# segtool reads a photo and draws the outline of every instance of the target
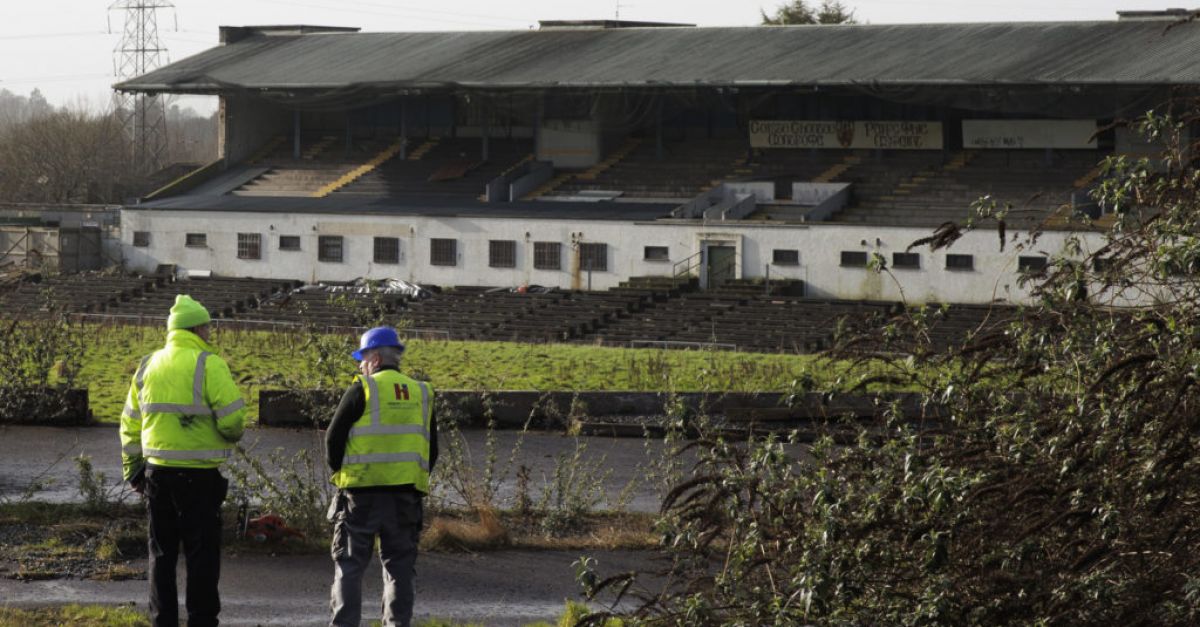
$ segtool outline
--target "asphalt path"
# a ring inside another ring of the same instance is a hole
[[[661,441],[591,436],[571,437],[556,433],[495,431],[499,496],[503,504],[511,499],[517,486],[516,468],[523,465],[529,469],[531,497],[537,498],[543,485],[552,480],[561,456],[574,454],[578,442],[583,446],[579,468],[601,479],[608,500],[598,506],[609,510],[623,490],[631,495],[627,510],[648,512],[657,511],[662,488],[649,478],[650,470],[667,455]],[[67,428],[0,426],[0,499],[16,499],[27,495],[37,501],[70,502],[79,500],[79,471],[75,460],[81,455],[89,457],[94,470],[105,475],[107,485],[114,495],[121,492],[121,470],[119,436],[115,425]],[[259,428],[248,430],[241,444],[265,460],[272,451],[279,450],[289,456],[306,449],[323,464],[323,432],[312,430]],[[487,458],[485,443],[487,431],[466,429],[462,432],[470,468],[481,474]],[[443,462],[434,471],[436,481],[439,473],[448,470]],[[453,504],[455,494],[447,489],[446,497]],[[442,443],[442,460],[446,459],[446,444]]]
[[[508,550],[473,554],[429,553],[418,556],[415,619],[440,618],[492,626],[522,625],[537,621],[552,621],[563,611],[567,599],[580,600],[572,563],[579,555],[562,551]],[[221,625],[328,625],[329,587],[333,577],[330,557],[321,555],[286,556],[241,555],[224,557],[220,586],[222,598]],[[149,584],[143,580],[108,582],[85,580],[56,580],[23,582],[0,578],[0,604],[16,607],[40,607],[72,603],[93,604],[130,604],[145,611]],[[597,561],[597,567],[607,573],[652,569],[655,563],[651,555],[643,552],[615,551],[590,553]],[[380,619],[381,577],[378,559],[374,557],[364,581],[364,620]]]
[[[580,599],[572,565],[581,552],[507,549],[493,552],[422,554],[418,561],[418,599],[415,612],[418,618],[444,618],[487,625],[521,625],[541,620],[552,621],[563,611],[567,599]],[[27,498],[38,501],[69,502],[81,500],[76,457],[89,456],[95,472],[103,473],[112,495],[133,498],[122,486],[118,436],[115,426],[64,428],[0,426],[0,501]],[[603,489],[612,500],[632,483],[631,511],[654,511],[658,508],[660,488],[647,478],[650,461],[666,456],[661,442],[601,437],[572,438],[560,434],[499,431],[494,433],[501,504],[514,495],[517,465],[529,468],[530,494],[536,498],[545,482],[551,480],[560,458],[574,454],[578,442],[585,446],[576,468],[602,478]],[[327,555],[284,556],[228,555],[224,559],[221,586],[223,600],[222,623],[229,625],[327,625],[332,563]],[[146,580],[104,581],[62,579],[24,582],[0,578],[0,604],[25,607],[67,604],[132,604],[144,611],[149,592]],[[314,430],[250,429],[242,443],[256,456],[278,449],[288,456],[305,449],[321,460],[322,434]],[[603,575],[651,567],[652,553],[623,551],[589,551]],[[468,466],[479,473],[486,462],[486,431],[463,431]],[[364,618],[379,618],[380,578],[378,560],[374,559],[365,585]],[[131,566],[144,569],[144,561]]]

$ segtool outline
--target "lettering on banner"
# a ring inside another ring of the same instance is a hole
[[[798,121],[752,120],[750,124],[751,147],[759,148],[866,149],[922,150],[940,150],[942,146],[942,125],[938,122],[890,121]]]

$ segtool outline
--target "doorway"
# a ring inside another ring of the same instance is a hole
[[[702,286],[707,289],[715,288],[736,277],[737,273],[736,260],[737,260],[736,247],[728,245],[706,245],[705,250],[705,274]]]

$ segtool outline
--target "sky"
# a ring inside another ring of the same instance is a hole
[[[293,0],[155,0],[158,4],[174,6],[157,10],[160,39],[171,60],[179,60],[216,45],[219,25],[310,24],[360,27],[365,31],[504,30],[536,28],[538,19],[621,19],[693,23],[702,26],[747,26],[759,23],[761,8],[770,12],[780,3],[774,0],[512,0],[504,4],[483,0]],[[109,7],[126,3],[120,0],[0,0],[0,89],[26,95],[37,87],[53,105],[80,104],[100,108],[107,103],[115,76],[113,53],[119,42],[125,14]],[[1117,10],[1153,10],[1182,4],[1167,0],[843,0],[861,22],[877,23],[1084,20],[1115,20]],[[207,114],[216,106],[213,98],[188,97],[178,101]]]

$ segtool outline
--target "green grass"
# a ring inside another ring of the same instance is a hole
[[[139,611],[126,607],[68,605],[61,607],[22,609],[0,607],[0,627],[29,627],[69,625],[81,627],[141,627],[150,625],[148,617]]]
[[[577,345],[413,340],[409,345],[403,369],[427,375],[437,389],[521,390],[738,391],[787,391],[795,380],[810,377],[817,387],[827,387],[848,370],[846,365],[811,356],[702,351],[615,348]],[[96,326],[77,384],[88,388],[92,410],[99,421],[117,421],[131,378],[141,357],[161,346],[165,333],[151,328]],[[285,381],[302,372],[314,373],[316,366],[305,353],[303,332],[223,331],[213,338],[218,351],[228,362],[250,405],[254,418],[260,389],[282,389]],[[336,365],[348,382],[355,372],[355,364],[349,356],[357,338],[347,335],[344,361]]]

